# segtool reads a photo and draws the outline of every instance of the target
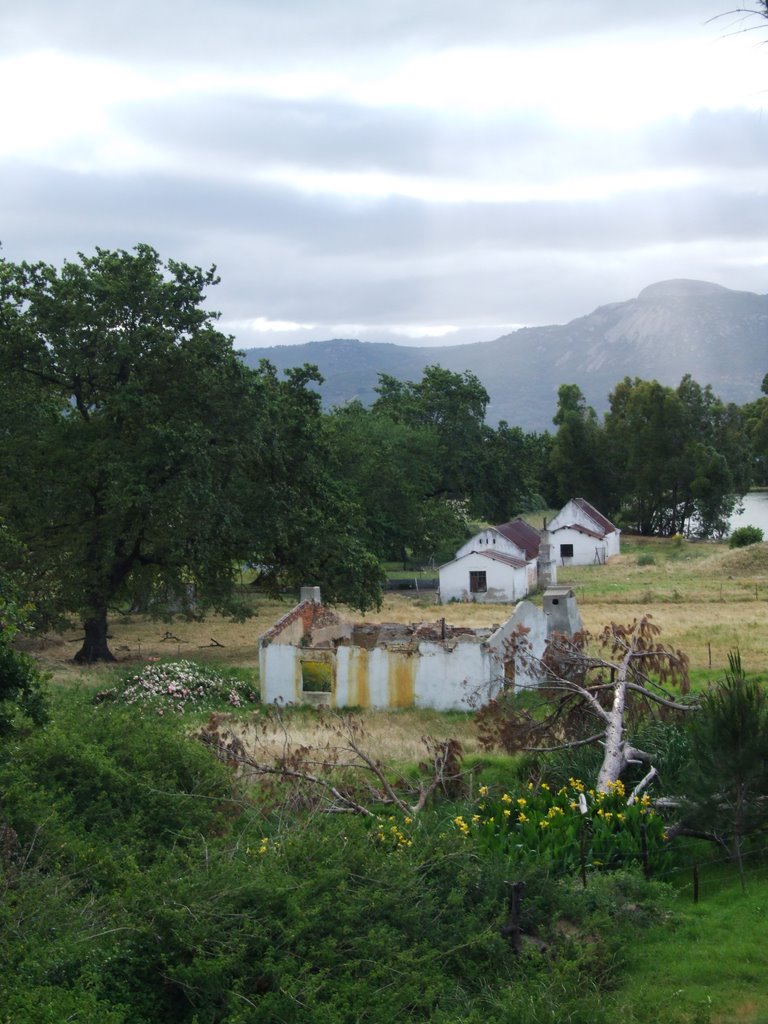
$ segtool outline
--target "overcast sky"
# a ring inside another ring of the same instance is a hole
[[[768,22],[727,13],[730,0],[316,0],[8,0],[0,6],[0,233],[5,259],[60,262],[80,252],[150,243],[164,256],[219,269],[222,280],[209,299],[240,347],[342,337],[370,340],[487,341],[517,326],[566,322],[608,302],[631,298],[648,284],[670,278],[693,278],[765,294],[768,263]]]

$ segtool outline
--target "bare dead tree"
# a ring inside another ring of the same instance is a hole
[[[285,784],[284,798],[294,803],[303,802],[326,813],[350,813],[371,817],[382,810],[394,809],[411,818],[423,811],[431,797],[440,791],[453,798],[463,794],[467,787],[466,773],[461,769],[462,747],[458,740],[422,737],[426,756],[419,766],[420,778],[411,781],[368,753],[364,725],[358,716],[319,709],[317,722],[328,739],[314,746],[292,743],[284,709],[272,708],[262,718],[261,730],[274,735],[275,727],[282,738],[278,752],[256,744],[249,750],[243,741],[229,726],[228,716],[214,713],[198,735],[199,740],[209,746],[220,759],[234,766],[247,781],[270,780]]]
[[[479,713],[481,740],[486,747],[500,745],[511,751],[548,752],[598,744],[603,747],[603,760],[595,785],[603,792],[632,764],[651,761],[648,754],[632,745],[628,736],[632,722],[655,711],[688,713],[694,705],[676,700],[669,688],[676,688],[683,694],[688,692],[688,658],[680,651],[659,642],[660,628],[646,615],[627,626],[611,623],[595,638],[585,633],[574,637],[553,636],[543,659],[539,660],[521,648],[519,637],[508,657],[527,658],[530,665],[535,663],[542,682],[538,689],[544,706],[533,711],[516,700],[511,689],[505,689]],[[650,771],[636,789],[638,793],[653,777]]]

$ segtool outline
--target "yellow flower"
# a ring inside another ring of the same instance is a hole
[[[483,785],[479,787],[479,794],[484,797],[487,796],[489,791],[487,786]]]
[[[546,819],[542,819],[539,823],[539,827],[543,829],[549,827],[549,821]]]
[[[411,824],[413,819],[410,817],[406,816],[404,819],[404,823],[407,825]]]
[[[508,803],[508,804],[512,803],[512,798],[506,793],[504,793],[501,798],[502,802],[504,803]]]
[[[519,813],[517,817],[517,821],[522,824],[523,824],[528,821],[527,817],[523,812]]]
[[[540,787],[544,790],[549,791],[550,787],[546,782],[542,782]]]
[[[477,824],[480,822],[481,818],[479,814],[474,814],[472,818],[472,820],[473,824]]]
[[[646,807],[652,802],[650,796],[647,793],[642,796],[640,803]]]
[[[517,801],[518,806],[523,807],[524,807],[528,804],[526,799],[521,797]]]
[[[505,808],[503,812],[504,817],[507,818],[511,815],[511,811],[509,809]]]

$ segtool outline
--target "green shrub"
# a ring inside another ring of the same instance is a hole
[[[637,561],[637,565],[642,567],[647,566],[651,566],[656,564],[655,556],[652,553],[644,552],[638,556]]]
[[[748,525],[735,529],[730,536],[729,543],[729,548],[742,548],[757,543],[762,543],[764,539],[763,529]]]
[[[17,736],[0,750],[0,798],[5,831],[0,851],[0,1007],[17,1024],[54,1024],[67,1019],[122,1024],[203,1024],[305,1024],[420,1022],[482,1024],[560,1020],[598,1024],[608,1019],[599,1001],[620,963],[627,933],[650,920],[656,889],[637,875],[591,876],[586,891],[575,877],[552,878],[553,857],[520,859],[513,849],[517,834],[502,832],[511,798],[486,799],[500,814],[498,833],[471,842],[447,817],[445,805],[416,816],[384,813],[373,817],[313,814],[304,808],[271,814],[257,796],[233,803],[232,774],[189,736],[182,718],[137,715],[134,708],[90,705],[74,698],[44,733]],[[510,880],[526,882],[521,924],[549,945],[545,955],[527,944],[517,956],[501,928],[509,921]],[[527,808],[545,815],[566,796],[524,789]],[[606,818],[624,799],[617,791],[595,804],[595,842]],[[471,818],[473,805],[455,805],[449,814]],[[562,815],[555,811],[542,833],[556,830]]]
[[[531,783],[520,794],[495,796],[487,786],[480,787],[478,801],[471,814],[456,816],[452,823],[463,840],[474,840],[481,849],[508,857],[513,864],[533,864],[559,875],[577,872],[581,869],[602,871],[642,864],[644,848],[650,866],[656,871],[667,865],[666,837],[662,820],[652,809],[647,794],[631,805],[627,800],[623,783],[619,781],[609,784],[606,794],[589,789],[578,779],[570,778],[568,784],[555,790],[545,782],[536,787]]]

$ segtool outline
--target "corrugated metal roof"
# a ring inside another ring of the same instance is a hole
[[[606,533],[615,532],[617,528],[604,516],[591,505],[586,499],[580,498],[575,498],[574,502]]]
[[[604,540],[605,536],[605,533],[585,527],[583,524],[575,523],[565,524],[557,528],[553,531],[553,535],[564,529],[571,529],[583,534],[599,540]]]
[[[513,521],[494,527],[496,531],[524,551],[528,560],[538,557],[541,538],[539,532],[522,519],[518,517]]]
[[[489,550],[476,551],[471,554],[477,554],[516,568],[525,568],[527,564],[524,560],[518,559],[512,556]]]

